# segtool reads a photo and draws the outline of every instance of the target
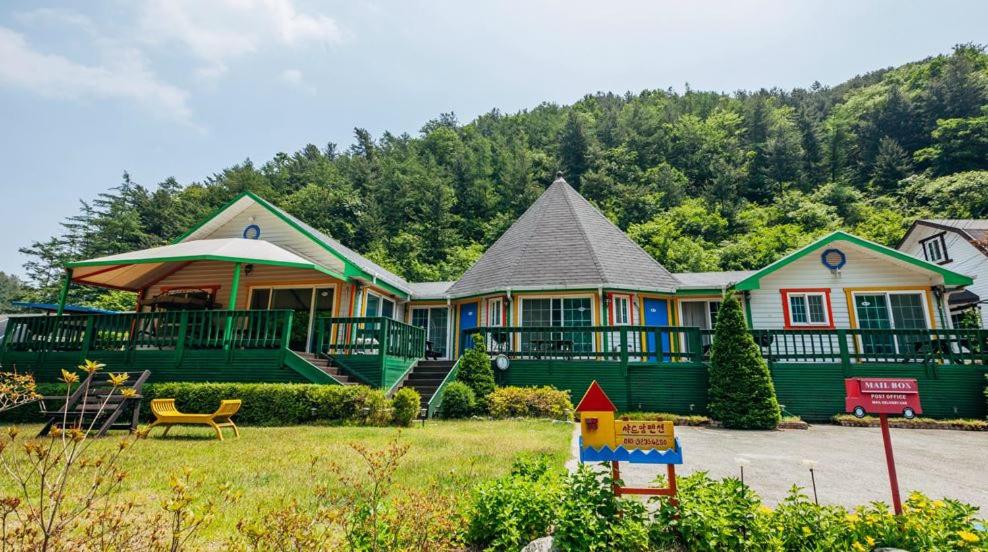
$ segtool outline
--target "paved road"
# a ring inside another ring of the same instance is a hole
[[[793,483],[810,488],[810,475],[802,460],[814,460],[820,502],[852,506],[878,500],[889,503],[891,499],[880,430],[876,428],[852,428],[819,424],[807,430],[764,431],[738,431],[689,427],[676,428],[683,447],[685,463],[677,473],[688,473],[705,470],[713,477],[737,476],[739,472],[737,457],[751,461],[745,467],[745,480],[768,504],[773,505],[784,497]],[[988,516],[988,432],[973,432],[942,430],[891,429],[901,492],[904,500],[910,490],[919,490],[934,498],[951,497],[979,506],[983,516]],[[621,463],[622,477],[629,486],[645,486],[666,467]],[[576,455],[576,440],[572,447]]]

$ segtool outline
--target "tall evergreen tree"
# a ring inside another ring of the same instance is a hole
[[[774,429],[781,420],[781,413],[767,365],[746,326],[740,302],[732,294],[723,301],[718,312],[710,358],[708,410],[713,418],[721,422],[725,427],[737,429]]]

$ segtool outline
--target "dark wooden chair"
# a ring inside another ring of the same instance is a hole
[[[109,377],[108,373],[102,372],[91,374],[67,398],[63,396],[46,396],[41,399],[42,412],[48,416],[48,420],[39,433],[39,437],[47,435],[55,426],[95,428],[97,437],[102,437],[111,429],[126,429],[132,432],[137,430],[142,398],[141,392],[144,384],[150,376],[150,371],[139,372],[127,372],[129,377],[123,385],[115,387],[108,381]],[[53,411],[47,410],[46,403],[56,401],[65,401],[61,407]],[[127,396],[122,392],[126,389],[133,389],[134,393]]]
[[[426,340],[425,359],[428,360],[439,360],[440,356],[440,353],[434,350],[434,346],[432,340]]]

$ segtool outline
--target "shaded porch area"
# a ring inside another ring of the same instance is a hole
[[[352,380],[380,387],[393,379],[387,372],[410,368],[425,352],[421,330],[384,317],[352,318],[361,322],[359,332],[352,322],[353,335],[361,337],[360,346],[347,351],[348,362],[329,368],[320,360],[338,352],[330,346],[345,335],[334,330],[338,313],[360,312],[362,298],[370,296],[367,283],[313,262],[275,244],[261,240],[231,238],[192,241],[69,264],[57,311],[53,316],[18,317],[10,321],[0,341],[0,364],[35,373],[40,381],[55,381],[63,368],[71,368],[87,358],[101,360],[115,371],[131,368],[152,369],[152,380],[347,383]],[[63,311],[70,285],[88,285],[135,292],[139,301],[135,313],[68,315]]]

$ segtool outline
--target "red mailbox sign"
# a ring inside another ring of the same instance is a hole
[[[919,396],[918,385],[916,379],[886,378],[850,378],[845,380],[846,396],[845,404],[846,412],[852,413],[858,417],[863,417],[868,414],[885,414],[902,415],[909,420],[922,412]]]

